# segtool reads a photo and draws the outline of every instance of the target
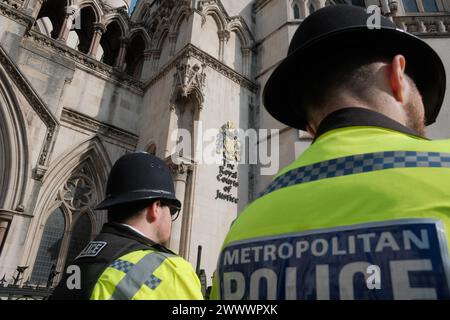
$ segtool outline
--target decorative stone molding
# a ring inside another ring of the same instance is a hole
[[[125,147],[130,150],[135,150],[138,142],[138,136],[134,134],[124,130],[108,124],[101,122],[71,109],[63,108],[61,119],[62,124],[69,124],[73,125],[78,128],[81,128],[93,133],[99,134],[111,139],[113,141],[121,143]]]
[[[70,177],[66,182],[62,188],[60,197],[71,210],[72,211],[82,211],[87,209],[93,206],[97,201],[95,194],[95,184],[90,176],[91,175],[87,172],[86,164]]]
[[[0,44],[0,62],[5,68],[8,72],[10,76],[14,79],[15,83],[38,115],[45,124],[49,128],[54,130],[59,124],[57,118],[52,114],[50,110],[39,96],[37,92],[33,88],[29,82],[10,58],[6,52]]]
[[[100,32],[98,33],[103,34],[105,33],[107,29],[104,23],[100,22],[96,22],[98,23],[94,23],[94,31],[96,32]]]
[[[254,42],[254,38],[245,20],[240,16],[236,16],[230,17],[225,9],[222,4],[220,0],[204,0],[198,2],[198,12],[202,19],[202,27],[206,21],[206,17],[209,13],[216,17],[215,19],[218,24],[219,32],[219,39],[223,42],[227,42],[229,38],[229,33],[234,31],[238,34],[241,39],[243,46],[252,46]]]
[[[175,155],[171,155],[165,159],[165,161],[168,166],[174,180],[180,180],[184,182],[186,182],[187,178],[188,175],[192,173],[195,165],[194,161],[186,158]]]
[[[59,41],[52,39],[34,30],[30,30],[25,36],[24,41],[30,41],[36,46],[41,47],[48,50],[49,49],[57,53],[61,56],[68,58],[76,62],[79,67],[86,71],[110,81],[117,85],[134,89],[139,94],[143,95],[144,84],[140,81],[112,67],[94,59],[91,57],[67,46]]]
[[[393,17],[395,23],[402,29],[411,33],[421,36],[445,36],[450,37],[450,15],[434,15],[430,16],[420,15],[415,16],[397,16]]]
[[[197,60],[228,78],[239,85],[249,90],[254,93],[258,92],[259,87],[256,83],[245,77],[226,65],[202,50],[191,44],[188,44],[170,61],[155,75],[146,83],[146,87],[151,86],[167,74],[178,65],[180,61],[185,61],[186,59],[193,58],[197,59]]]
[[[103,1],[97,1],[97,2],[100,6],[104,14],[107,15],[117,14],[121,16],[125,21],[127,23],[131,22],[130,16],[128,14],[126,6],[115,8],[109,6]]]
[[[23,24],[27,26],[28,30],[34,23],[34,18],[22,12],[22,11],[19,6],[14,3],[19,2],[19,1],[4,0],[0,0],[0,15],[2,15],[15,21]]]
[[[171,158],[169,158],[168,163],[167,162],[169,169],[174,177],[181,175],[184,175],[192,171],[193,167],[193,165],[189,163],[190,164],[186,163],[182,162],[183,163],[176,164],[172,162]]]
[[[256,1],[253,5],[253,10],[256,14],[258,12],[268,4],[268,3],[273,0],[256,0]]]
[[[34,177],[33,177],[35,180],[42,181],[42,180],[48,169],[48,168],[49,167],[45,166],[38,165],[34,170]]]
[[[152,59],[153,54],[153,50],[145,50],[143,53],[144,61],[151,61]]]
[[[191,5],[191,0],[164,0],[160,5],[155,11],[150,14],[147,13],[143,18],[144,22],[153,21],[161,21],[170,17],[172,17],[179,7],[183,8],[190,9]],[[146,10],[146,7],[143,7],[143,10]]]
[[[49,157],[54,145],[56,136],[55,133],[59,126],[59,122],[36,91],[10,58],[1,45],[0,46],[0,62],[14,81],[18,88],[27,100],[32,108],[47,127],[47,131],[45,139],[39,158],[38,163],[39,173],[36,177],[42,177],[45,173],[45,169],[49,161]]]
[[[178,32],[169,32],[167,36],[169,42],[170,50],[169,55],[172,56],[174,55],[175,51],[176,43],[178,36]]]
[[[24,5],[25,0],[1,0],[1,2],[6,4],[14,8],[14,9],[18,9],[23,7]]]
[[[205,85],[206,81],[205,64],[195,64],[192,66],[186,62],[180,62],[177,66],[177,71],[174,76],[174,83],[170,106],[171,110],[174,111],[175,107],[176,100],[180,97],[187,98],[192,95],[194,96],[198,103],[199,109],[202,110],[203,106],[204,98],[203,89]]]

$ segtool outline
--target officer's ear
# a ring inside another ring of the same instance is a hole
[[[404,103],[406,100],[408,87],[408,83],[405,72],[406,64],[406,58],[402,55],[396,55],[392,60],[391,64],[391,68],[389,70],[389,79],[390,85],[394,98],[400,103]]]
[[[161,202],[158,200],[153,202],[149,205],[148,204],[147,210],[146,217],[149,222],[152,223],[156,220],[157,220],[160,213]]]
[[[312,137],[314,138],[316,134],[316,130],[312,125],[308,123],[306,126],[306,130],[311,136]]]

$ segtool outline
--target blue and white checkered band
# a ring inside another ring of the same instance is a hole
[[[152,275],[154,274],[150,275],[149,279],[145,281],[145,285],[147,285],[150,289],[155,290],[159,285],[162,281],[162,280],[155,276],[156,275]]]
[[[395,168],[442,167],[450,168],[450,154],[434,152],[398,151],[381,152],[362,154],[333,159],[294,169],[276,178],[260,196],[266,195],[279,189],[299,184],[330,178]]]
[[[134,266],[134,264],[130,262],[122,260],[118,259],[120,260],[116,260],[108,267],[121,271],[125,273],[128,273],[130,269]]]
[[[219,258],[218,275],[221,298],[227,300],[317,299],[321,300],[352,299],[381,299],[385,300],[434,299],[450,299],[450,270],[447,243],[443,223],[435,219],[405,219],[401,220],[378,222],[264,237],[233,242],[226,245]]]

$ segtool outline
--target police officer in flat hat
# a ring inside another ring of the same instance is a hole
[[[175,196],[174,187],[170,172],[166,164],[160,159],[152,155],[140,152],[126,154],[115,163],[108,178],[106,199],[97,206],[97,210],[107,209],[109,223],[105,224],[100,234],[80,253],[72,264],[78,266],[81,271],[81,289],[68,285],[69,275],[63,278],[50,299],[103,300],[142,300],[203,299],[200,281],[189,263],[162,245],[169,240],[171,232],[171,224],[178,216],[182,204]]]
[[[263,94],[264,106],[273,117],[291,127],[308,131],[314,139],[312,145],[296,160],[278,174],[259,198],[248,206],[232,225],[223,245],[211,297],[225,299],[450,299],[448,246],[450,238],[450,140],[431,141],[424,137],[424,126],[434,123],[443,102],[446,83],[444,66],[436,52],[422,40],[396,27],[388,18],[381,17],[381,28],[368,29],[369,16],[363,8],[347,5],[324,7],[306,18],[293,36],[286,59],[279,65],[268,80]]]

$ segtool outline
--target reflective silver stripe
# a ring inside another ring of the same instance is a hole
[[[111,300],[131,300],[134,295],[138,292],[142,285],[147,283],[149,279],[154,279],[156,278],[153,274],[156,269],[162,264],[164,260],[171,255],[166,255],[159,252],[151,252],[143,257],[142,259],[127,272],[124,278],[120,281],[116,287],[114,292],[110,299]],[[158,285],[161,281],[159,279]],[[156,289],[157,286],[152,289]]]

